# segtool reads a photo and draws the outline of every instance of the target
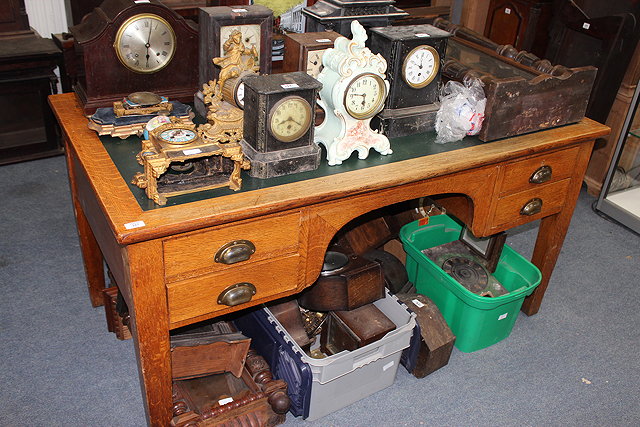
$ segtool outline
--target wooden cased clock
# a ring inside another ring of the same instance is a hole
[[[241,6],[228,6],[206,7],[200,8],[199,13],[200,38],[199,43],[199,87],[208,82],[219,78],[220,68],[213,64],[212,59],[226,56],[225,44],[235,31],[239,31],[241,35],[240,40],[245,49],[250,50],[255,48],[258,58],[260,73],[267,74],[271,72],[271,46],[273,26],[273,13],[271,9],[260,5],[243,5]]]
[[[372,52],[381,54],[388,62],[387,80],[391,83],[384,110],[377,115],[372,125],[379,128],[387,137],[398,137],[433,130],[437,111],[439,107],[438,101],[439,87],[441,79],[441,63],[443,65],[448,39],[452,34],[431,25],[418,25],[372,28],[369,45]]]
[[[78,81],[73,87],[83,105],[85,114],[92,114],[99,107],[105,107],[133,92],[150,91],[174,100],[190,103],[198,86],[197,66],[198,62],[198,29],[196,24],[183,18],[158,0],[135,2],[131,0],[106,0],[78,25],[69,28],[74,38],[74,48],[78,57]]]
[[[299,33],[291,33],[285,35],[285,50],[283,66],[283,72],[304,71],[313,77],[316,78],[322,69],[322,56],[326,50],[333,47],[335,40],[341,35],[333,31],[321,31],[323,32]]]
[[[301,70],[297,72],[268,75],[249,75],[244,78],[244,106],[245,118],[251,118],[251,120],[244,119],[242,144],[244,156],[251,161],[250,177],[267,178],[314,170],[319,166],[321,149],[313,142],[316,98],[322,84]]]

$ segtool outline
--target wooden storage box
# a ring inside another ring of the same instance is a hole
[[[478,135],[480,140],[487,141],[541,130],[557,126],[578,122],[584,117],[597,70],[591,66],[568,68],[561,65],[555,65],[526,51],[518,51],[510,45],[500,45],[466,28],[452,24],[439,17],[433,24],[454,34],[448,44],[446,58],[442,71],[444,79],[460,81],[473,77],[480,78],[484,85],[484,89],[487,100],[483,125]]]
[[[183,379],[194,378],[212,374],[229,372],[237,377],[241,376],[250,343],[250,339],[238,332],[231,322],[220,321],[198,327],[175,331],[171,337],[171,355],[172,375],[173,379]]]
[[[239,379],[229,373],[216,374],[193,379],[173,381],[173,416],[171,426],[179,427],[210,426],[273,426],[283,423],[290,405],[286,382],[279,380],[273,380],[270,369],[264,359],[251,349],[247,357],[246,364]]]

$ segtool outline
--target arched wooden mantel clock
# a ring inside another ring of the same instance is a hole
[[[374,55],[365,45],[367,38],[365,30],[358,21],[352,21],[351,26],[353,37],[352,41],[343,36],[335,40],[334,47],[327,50],[323,56],[323,69],[317,77],[323,85],[318,103],[325,112],[325,121],[315,129],[314,142],[326,146],[328,165],[338,165],[351,156],[357,150],[359,159],[365,159],[372,147],[382,155],[392,154],[389,138],[370,128],[370,119],[383,109],[390,85],[385,77],[388,62],[380,55]]]
[[[196,24],[182,17],[158,0],[139,2],[128,0],[105,0],[77,25],[70,27],[70,32],[74,37],[74,48],[77,56],[79,79],[74,89],[83,105],[85,114],[93,114],[98,107],[111,107],[114,101],[119,101],[130,93],[142,91],[150,91],[177,101],[190,102],[198,86],[198,28]]]

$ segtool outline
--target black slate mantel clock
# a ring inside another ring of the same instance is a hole
[[[264,179],[317,169],[320,162],[321,148],[313,142],[316,96],[323,85],[304,71],[266,75],[248,75],[243,80],[245,89],[244,98],[244,115],[242,148],[245,156],[251,163],[250,176]]]
[[[439,106],[438,101],[439,84],[441,79],[441,64],[443,63],[448,39],[452,34],[427,24],[419,25],[372,28],[369,43],[370,50],[374,53],[379,53],[388,61],[387,78],[390,83],[389,93],[384,108],[373,122],[373,126],[377,126],[387,137],[396,137],[429,131],[434,128],[435,116]]]

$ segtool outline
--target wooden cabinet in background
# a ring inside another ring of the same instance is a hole
[[[510,44],[519,50],[529,51],[543,58],[548,42],[548,27],[552,12],[552,4],[550,0],[492,0],[489,6],[485,28],[484,35],[500,45]]]

